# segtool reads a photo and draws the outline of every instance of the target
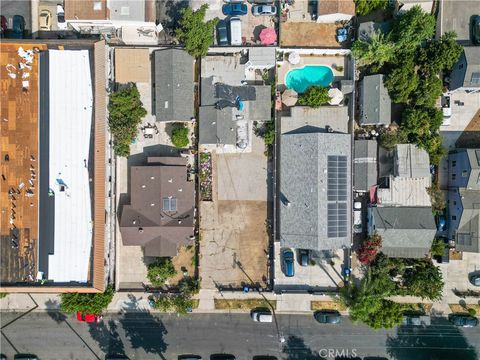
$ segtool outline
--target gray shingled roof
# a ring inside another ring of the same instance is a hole
[[[154,51],[155,67],[155,99],[156,117],[157,121],[189,121],[194,115],[194,59],[185,51],[178,49],[166,49]]]
[[[232,107],[228,107],[218,111],[214,106],[201,106],[199,109],[199,119],[201,126],[199,126],[199,144],[227,144],[236,145],[236,125],[233,119]]]
[[[351,136],[347,134],[314,132],[310,133],[300,133],[281,134],[280,145],[280,182],[279,186],[280,196],[280,239],[282,247],[288,247],[304,249],[319,250],[339,249],[350,244],[351,226]],[[329,173],[327,169],[328,159],[332,156],[346,156],[346,197],[344,201],[339,201],[346,209],[344,215],[340,221],[345,221],[345,236],[333,237],[328,236],[328,224],[333,221],[334,213],[328,211],[329,206],[334,204],[327,198]]]
[[[431,244],[436,233],[436,227],[431,207],[372,207],[375,230],[382,238],[382,252],[391,257],[421,258],[426,256],[430,250]]]
[[[354,187],[356,191],[368,191],[371,186],[377,184],[377,141],[373,140],[355,140],[354,147]]]
[[[457,231],[456,229],[455,237],[457,248],[461,251],[475,252],[480,253],[480,241],[479,237],[480,231],[480,191],[473,191],[462,189],[460,189],[460,199],[463,208]]]
[[[383,81],[384,75],[380,74],[375,75],[365,76],[362,81],[360,90],[361,106],[361,115],[359,121],[361,125],[391,124],[391,100]]]

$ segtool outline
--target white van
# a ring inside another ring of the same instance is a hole
[[[242,45],[242,38],[241,21],[239,17],[232,17],[230,20],[230,45],[237,46]]]
[[[267,311],[253,311],[251,314],[252,320],[256,322],[270,322],[270,324],[273,320],[273,317],[271,313]]]
[[[362,206],[361,202],[354,202],[353,222],[353,232],[357,234],[362,233],[363,231],[362,218],[361,213]]]

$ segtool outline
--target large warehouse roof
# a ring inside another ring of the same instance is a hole
[[[89,168],[88,170],[91,136],[92,108],[93,104],[92,85],[90,71],[89,51],[84,50],[49,50],[49,187],[54,196],[54,252],[49,255],[48,278],[56,282],[87,282],[88,278],[92,243],[92,210]]]

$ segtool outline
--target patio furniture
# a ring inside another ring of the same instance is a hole
[[[299,63],[301,59],[299,53],[294,51],[295,52],[290,53],[288,57],[288,61],[292,64],[294,65]]]

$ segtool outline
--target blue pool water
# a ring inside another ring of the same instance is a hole
[[[322,65],[310,65],[302,68],[290,70],[287,74],[285,80],[285,84],[288,89],[292,89],[299,93],[305,92],[307,88],[314,85],[326,87],[331,84],[334,78],[334,74],[330,67]]]

